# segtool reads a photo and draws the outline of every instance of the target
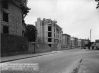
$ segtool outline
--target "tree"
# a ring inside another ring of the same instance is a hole
[[[97,3],[98,1],[97,7],[95,8],[99,8],[99,0],[95,0]]]
[[[37,30],[35,26],[33,25],[28,24],[30,25],[26,25],[26,30],[24,35],[28,40],[30,42],[35,42],[36,40],[37,34]]]

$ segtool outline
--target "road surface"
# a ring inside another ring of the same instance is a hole
[[[83,60],[79,69],[79,72],[77,73],[99,73],[99,50],[92,50],[94,51],[89,51],[91,52],[83,56]]]
[[[2,73],[8,73],[8,72],[10,73],[11,70],[10,69],[14,70],[15,72],[13,73],[69,73],[69,71],[71,71],[72,66],[81,59],[84,54],[89,53],[84,50],[69,50],[67,51],[58,51],[57,53],[55,52],[56,53],[41,56],[29,58],[17,60],[16,61],[12,61],[3,63],[0,63],[2,66],[2,71],[3,69]],[[20,67],[17,67],[18,66]],[[22,70],[24,71],[21,71]]]

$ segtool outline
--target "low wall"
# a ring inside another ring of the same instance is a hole
[[[37,43],[35,46],[36,50],[34,50],[38,53],[46,52],[50,52],[51,50],[51,48],[47,45],[49,44],[43,43]]]

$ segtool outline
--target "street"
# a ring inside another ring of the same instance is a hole
[[[2,63],[2,66],[4,66],[4,64],[28,64],[26,63],[31,64],[32,64],[32,69],[33,67],[32,73],[69,73],[70,72],[72,68],[71,68],[73,64],[80,60],[82,58],[82,54],[83,55],[87,52],[84,50],[69,50],[67,51],[58,51],[57,53],[45,55],[44,56],[40,56],[31,58],[24,59],[13,61]],[[6,73],[6,71],[2,71],[2,73]]]
[[[99,26],[99,0],[75,0],[77,1],[71,0],[0,0],[0,57],[0,72],[3,73],[99,73]]]
[[[83,60],[79,69],[79,72],[77,73],[99,73],[99,51],[95,50],[91,51],[89,52],[91,53],[89,53],[85,55],[84,54]]]

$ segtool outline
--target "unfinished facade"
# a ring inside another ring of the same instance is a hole
[[[55,44],[57,48],[60,49],[61,49],[62,37],[62,28],[59,26],[58,26],[56,21],[49,19],[45,19],[45,17],[42,21],[40,18],[38,18],[36,23],[37,33],[38,31],[37,37],[40,41],[46,43],[51,47],[55,46]]]

